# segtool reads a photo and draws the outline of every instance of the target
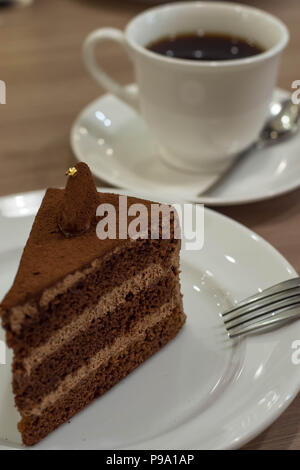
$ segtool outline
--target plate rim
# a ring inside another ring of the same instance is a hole
[[[225,448],[223,445],[220,449],[236,449],[240,448],[252,440],[260,434],[278,419],[290,405],[300,391],[300,375],[295,373],[292,381],[293,389],[285,393],[289,396],[281,405],[273,409],[271,415],[263,420],[259,425],[251,427],[251,431],[247,430],[237,443],[232,442],[227,444]],[[246,234],[250,235],[255,235],[256,239],[274,256],[276,256],[280,262],[291,270],[291,276],[297,275],[296,271],[287,259],[270,243],[251,229],[237,221],[215,210],[205,207],[205,211],[211,214],[213,218],[225,221],[225,223],[231,225],[236,230],[242,231]],[[2,217],[1,211],[3,204],[11,201],[18,196],[22,196],[26,199],[33,198],[39,205],[46,190],[36,190],[27,192],[12,194],[0,197],[0,216]],[[20,446],[16,443],[0,440],[0,450],[6,450],[17,449],[21,450],[25,448]],[[135,445],[123,446],[122,449],[135,449],[140,450],[145,448],[142,442]],[[105,191],[111,192],[115,192],[117,188],[105,188]],[[117,192],[128,194],[127,189],[122,189]],[[13,216],[15,218],[25,217],[21,214]],[[100,192],[103,192],[103,188],[98,188]],[[131,195],[136,196],[135,191]],[[158,199],[155,195],[154,200]],[[151,442],[153,438],[148,439]],[[32,207],[33,211],[36,206]],[[32,212],[29,216],[33,216]]]

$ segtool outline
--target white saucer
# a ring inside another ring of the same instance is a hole
[[[77,159],[88,164],[95,175],[116,187],[128,189],[137,193],[166,195],[174,199],[193,201],[210,205],[230,205],[248,203],[274,197],[300,187],[300,160],[299,156],[300,140],[300,133],[287,141],[264,149],[255,151],[238,161],[220,183],[203,193],[204,187],[210,187],[219,178],[219,174],[202,175],[185,173],[167,166],[160,157],[158,146],[138,114],[121,101],[108,93],[99,98],[85,108],[76,120],[71,130],[71,145]],[[277,89],[274,96],[275,100],[288,96],[287,92]]]
[[[238,300],[266,287],[297,275],[289,263],[272,247],[254,233],[237,223],[213,211],[205,209],[205,244],[201,251],[182,252],[181,261],[184,308],[187,315],[187,323],[177,338],[102,397],[40,443],[35,449],[224,449],[240,447],[270,425],[289,405],[300,389],[299,367],[292,364],[292,342],[300,337],[300,321],[266,333],[249,337],[240,342],[232,342],[227,336],[219,313]],[[0,299],[5,294],[11,284],[36,211],[41,201],[42,192],[34,192],[0,199]],[[7,365],[0,365],[0,437],[3,449],[20,447],[20,438],[16,426],[18,417],[13,405],[10,368],[11,353],[7,352]],[[4,332],[0,329],[0,340],[4,339]]]

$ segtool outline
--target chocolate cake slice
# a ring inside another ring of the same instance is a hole
[[[114,385],[162,347],[178,333],[185,321],[180,290],[179,271],[180,240],[175,234],[176,214],[171,217],[170,237],[166,239],[163,235],[162,218],[154,229],[134,238],[120,236],[120,225],[128,227],[132,219],[120,211],[119,195],[98,193],[86,164],[80,163],[70,170],[66,190],[51,189],[47,191],[35,220],[12,287],[1,304],[2,325],[6,331],[7,344],[14,351],[13,372],[13,388],[16,404],[21,416],[19,427],[25,445],[34,445]],[[96,216],[97,207],[102,204],[115,208],[117,227],[115,239],[100,239],[97,230],[99,221],[103,221],[106,213]],[[147,209],[150,223],[151,202],[128,197],[127,204],[143,204]]]

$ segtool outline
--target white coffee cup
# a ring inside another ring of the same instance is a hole
[[[88,70],[101,86],[141,112],[151,131],[161,145],[162,156],[171,164],[185,171],[222,171],[230,164],[237,154],[246,149],[257,138],[264,123],[275,84],[280,54],[288,42],[289,36],[287,28],[280,20],[265,12],[258,9],[233,3],[219,2],[184,2],[155,7],[140,14],[130,21],[124,32],[113,28],[102,28],[90,33],[84,44],[84,59]],[[198,31],[212,33],[223,33],[253,41],[263,48],[264,52],[247,58],[223,61],[193,61],[166,57],[150,51],[146,47],[154,41],[170,35],[181,33],[193,33]],[[95,45],[108,40],[115,41],[123,47],[133,62],[138,88],[124,87],[119,84],[106,73],[97,62],[95,55]]]

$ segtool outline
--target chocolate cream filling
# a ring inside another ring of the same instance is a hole
[[[163,254],[156,250],[152,243],[141,244],[133,250],[129,249],[124,253],[115,252],[104,263],[97,260],[84,272],[84,276],[77,277],[77,273],[68,276],[65,281],[48,291],[47,296],[47,306],[39,306],[39,312],[33,312],[34,307],[28,305],[21,307],[15,307],[11,313],[11,326],[16,330],[13,332],[8,330],[7,335],[8,344],[13,348],[19,359],[28,355],[29,351],[47,341],[52,334],[63,326],[69,324],[75,318],[80,316],[87,305],[92,303],[96,304],[102,296],[102,292],[111,292],[114,288],[123,284],[128,278],[136,275],[150,265],[157,264],[166,272],[170,269],[178,253],[180,246],[172,243],[165,246],[165,250]],[[65,290],[63,293],[63,285],[66,280]]]
[[[23,367],[27,374],[30,376],[31,370],[53,353],[64,344],[70,341],[83,331],[95,320],[99,319],[112,312],[121,305],[126,303],[126,297],[128,294],[137,295],[142,291],[148,289],[150,285],[158,281],[164,274],[163,268],[159,265],[154,264],[149,266],[144,270],[132,278],[124,282],[122,285],[103,295],[97,305],[91,307],[87,307],[80,316],[73,321],[57,331],[51,336],[47,342],[32,350],[30,354],[23,359]]]
[[[118,355],[132,344],[134,343],[144,336],[146,330],[152,327],[159,322],[171,315],[173,310],[178,306],[178,300],[173,300],[165,304],[153,314],[146,318],[138,322],[129,334],[117,338],[113,344],[102,349],[89,360],[87,364],[79,368],[75,373],[69,374],[62,380],[57,388],[42,399],[41,403],[40,403],[27,410],[22,410],[22,415],[27,416],[33,415],[38,416],[42,414],[44,410],[50,406],[54,405],[56,401],[60,399],[78,385],[86,376],[95,372],[95,370],[109,361],[111,357]]]

